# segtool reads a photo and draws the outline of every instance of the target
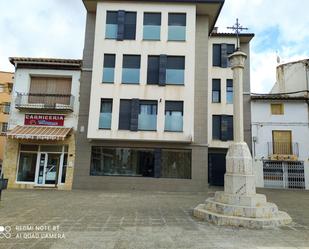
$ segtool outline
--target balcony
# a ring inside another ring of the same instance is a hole
[[[274,160],[289,160],[293,161],[298,160],[299,154],[299,145],[298,143],[280,142],[268,142],[268,155],[269,159]]]
[[[73,111],[74,101],[74,96],[69,94],[57,94],[37,93],[17,93],[17,95],[15,99],[15,107],[20,110],[51,110],[55,111],[56,110],[72,112]]]

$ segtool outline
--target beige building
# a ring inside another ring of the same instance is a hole
[[[11,93],[13,85],[13,80],[14,74],[10,72],[1,72],[0,70],[0,173],[1,171],[4,153],[4,150],[6,142],[6,134],[10,109],[11,95]]]
[[[23,58],[15,57],[9,60],[15,67],[15,75],[14,84],[7,136],[7,144],[4,158],[3,167],[4,177],[9,179],[8,188],[48,188],[71,189],[75,159],[75,137],[77,126],[77,120],[79,109],[79,85],[81,61],[68,59],[36,58]]]
[[[204,0],[198,1],[189,0],[151,1],[129,1],[123,2],[96,0],[83,0],[87,11],[87,19],[80,93],[81,108],[79,115],[76,152],[77,156],[73,188],[104,189],[144,189],[179,191],[204,190],[208,185],[208,150],[210,141],[215,147],[219,144],[209,138],[212,115],[209,97],[213,77],[225,79],[231,75],[231,71],[225,63],[228,57],[227,44],[236,42],[235,35],[218,35],[215,39],[211,34],[224,2]],[[212,64],[213,44],[220,45],[220,66]],[[241,44],[247,51],[252,34],[242,37]],[[246,67],[248,76],[249,63]],[[230,106],[227,111],[232,112]]]

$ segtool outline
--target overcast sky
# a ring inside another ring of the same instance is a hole
[[[309,5],[309,0],[226,0],[216,26],[222,32],[226,31],[225,27],[233,25],[238,17],[241,24],[249,28],[249,32],[255,33],[255,37],[251,43],[251,92],[268,92],[271,88],[275,81],[275,70],[277,63],[277,52],[282,62],[286,62],[309,57],[309,17],[308,13]],[[86,12],[81,0],[0,0],[0,71],[14,71],[13,66],[9,64],[8,57],[13,56],[44,57],[77,58],[81,58],[84,40],[85,18]]]

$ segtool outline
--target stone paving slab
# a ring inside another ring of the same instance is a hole
[[[9,226],[11,238],[0,238],[0,249],[109,249],[145,249],[149,248],[206,249],[222,248],[237,249],[247,248],[260,249],[290,248],[297,249],[309,249],[309,191],[272,190],[261,189],[257,192],[267,195],[269,201],[276,203],[280,209],[289,213],[295,222],[290,225],[279,228],[263,230],[252,230],[228,227],[220,227],[192,218],[192,210],[197,204],[202,203],[207,197],[212,195],[215,190],[210,188],[209,192],[195,193],[140,192],[134,191],[121,192],[105,191],[80,191],[30,190],[8,190],[3,193],[3,199],[0,203],[0,226]],[[47,237],[55,234],[60,237],[53,238]],[[20,229],[28,228],[28,232]]]

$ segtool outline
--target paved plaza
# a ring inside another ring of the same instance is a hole
[[[192,217],[192,209],[198,204],[202,203],[207,197],[212,195],[215,189],[211,189],[208,193],[178,193],[130,191],[124,192],[100,191],[76,191],[34,190],[8,190],[4,192],[0,204],[0,225],[5,229],[0,237],[0,249],[81,249],[112,248],[116,249],[173,248],[192,248],[196,249],[209,248],[232,248],[239,249],[252,248],[266,249],[283,248],[287,249],[294,248],[309,249],[309,192],[305,191],[272,190],[260,189],[259,193],[267,194],[269,201],[274,202],[284,211],[288,212],[294,221],[291,225],[271,230],[251,230],[240,228],[220,227],[199,221]]]

